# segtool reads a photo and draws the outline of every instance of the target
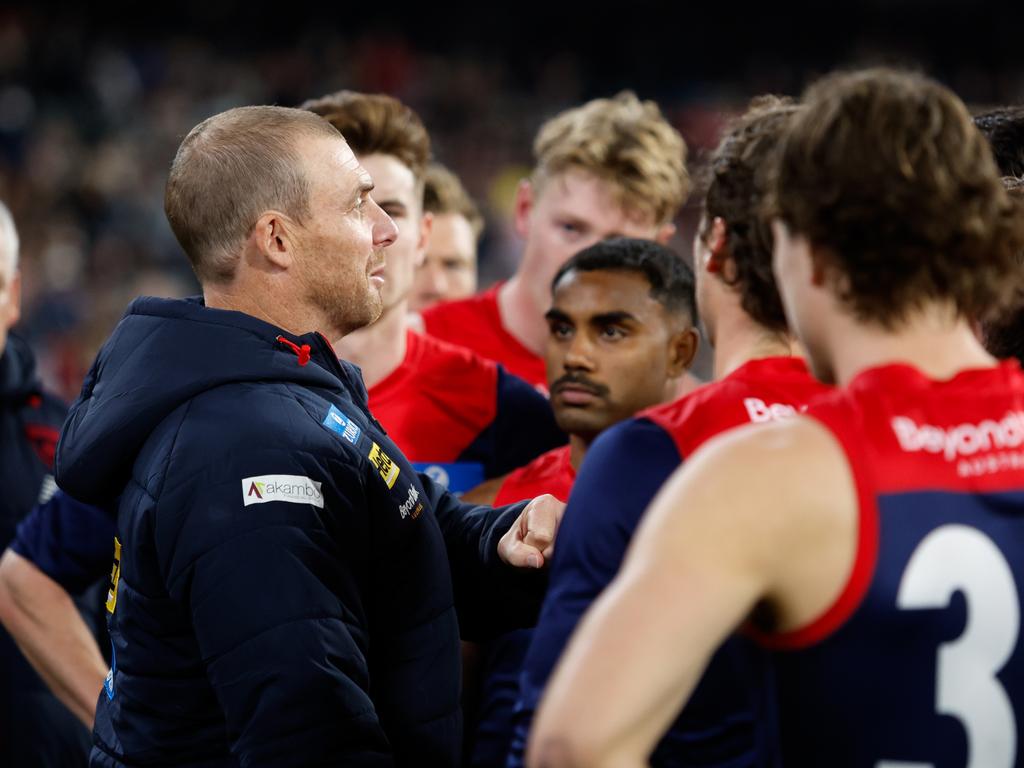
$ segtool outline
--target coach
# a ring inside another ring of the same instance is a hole
[[[62,434],[57,456],[58,483],[84,502],[120,501],[108,606],[113,662],[97,710],[91,765],[290,766],[457,765],[461,733],[459,705],[459,622],[484,635],[527,622],[535,615],[543,584],[535,571],[516,572],[507,565],[542,566],[562,509],[549,498],[505,509],[464,506],[413,470],[368,411],[359,370],[338,360],[329,342],[373,321],[380,312],[384,250],[396,237],[395,225],[370,197],[372,183],[337,130],[312,113],[273,107],[248,107],[221,113],[200,124],[185,138],[172,165],[164,203],[169,220],[203,287],[203,300],[136,300],[96,359]]]

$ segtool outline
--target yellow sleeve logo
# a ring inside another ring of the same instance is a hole
[[[393,488],[400,471],[399,467],[395,464],[392,460],[380,447],[376,442],[374,442],[368,457],[377,469],[380,475],[389,489]]]
[[[114,543],[114,561],[111,573],[111,579],[106,602],[106,609],[109,613],[113,613],[116,606],[117,594],[120,572],[121,544],[115,536]]]

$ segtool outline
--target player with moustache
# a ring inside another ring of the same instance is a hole
[[[336,341],[336,348],[343,358],[359,366],[368,389],[370,409],[418,470],[425,471],[455,492],[462,492],[489,478],[506,473],[565,441],[544,396],[499,365],[468,350],[413,331],[409,326],[409,300],[430,239],[433,216],[424,212],[424,179],[430,154],[429,135],[415,112],[391,96],[342,91],[306,103],[302,107],[322,116],[344,135],[357,158],[374,180],[373,198],[398,227],[399,238],[388,250],[388,261],[381,271],[383,307],[379,320]]]
[[[557,115],[542,126],[533,145],[536,164],[530,178],[520,183],[515,200],[515,228],[524,241],[523,257],[513,277],[474,297],[429,307],[422,315],[427,333],[471,349],[504,365],[510,372],[541,388],[547,384],[543,351],[549,333],[545,315],[550,306],[550,284],[557,271],[574,253],[613,235],[650,239],[665,244],[675,231],[673,219],[689,193],[685,143],[653,101],[641,101],[630,91],[611,98],[597,99]]]
[[[1024,377],[1016,360],[999,362],[983,349],[970,326],[974,317],[1013,296],[1024,239],[1024,215],[1002,184],[990,150],[957,96],[922,75],[876,69],[827,76],[810,87],[775,160],[769,209],[775,241],[774,266],[787,312],[819,378],[839,386],[794,420],[735,431],[709,444],[670,481],[646,517],[619,577],[581,623],[541,704],[530,750],[530,765],[640,765],[696,684],[715,648],[741,625],[773,654],[783,765],[878,766],[947,765],[1005,768],[1021,764],[1020,735],[1024,726],[1024,651],[1020,631],[1024,520]]]
[[[671,403],[648,410],[608,430],[593,445],[577,479],[562,527],[549,589],[521,675],[511,763],[521,765],[532,718],[552,670],[581,617],[616,575],[645,508],[679,465],[686,462],[703,443],[725,431],[753,422],[764,422],[791,415],[827,389],[812,377],[789,331],[771,268],[771,234],[760,208],[768,182],[769,159],[799,107],[785,100],[762,96],[728,129],[709,160],[701,221],[694,242],[697,308],[713,350],[714,381]],[[711,663],[697,694],[648,757],[655,766],[708,765],[771,766],[775,747],[770,707],[766,698],[768,675],[763,654],[739,637],[728,642]]]
[[[695,356],[698,341],[693,272],[674,251],[651,241],[616,237],[588,247],[570,259],[558,272],[552,283],[552,308],[546,312],[550,330],[545,352],[552,404],[559,426],[569,434],[569,444],[548,452],[503,478],[496,479],[465,495],[464,500],[500,505],[546,493],[567,501],[578,469],[591,443],[606,429],[644,409],[673,399],[679,381]],[[480,674],[478,717],[469,766],[504,766],[512,738],[512,714],[518,691],[519,673],[532,632],[523,628],[487,644]]]
[[[530,498],[538,488],[566,501],[589,446],[607,428],[647,408],[673,399],[679,381],[695,358],[698,342],[693,271],[671,250],[653,241],[614,237],[580,251],[558,270],[551,287],[552,306],[545,315],[550,328],[545,353],[551,404],[559,427],[569,436],[569,444],[552,450],[504,477],[493,479],[465,496],[483,504]]]

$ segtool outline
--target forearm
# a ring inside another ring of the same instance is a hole
[[[96,702],[106,674],[106,665],[94,638],[67,592],[26,559],[8,549],[0,562],[0,619],[27,659],[58,698],[90,729],[93,724]]]

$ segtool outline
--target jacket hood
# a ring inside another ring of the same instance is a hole
[[[20,401],[31,395],[41,392],[41,384],[37,373],[35,358],[26,342],[17,335],[9,333],[0,361],[0,401]]]
[[[296,336],[245,313],[204,307],[201,297],[181,300],[144,297],[134,300],[91,366],[78,399],[72,406],[56,451],[56,475],[59,485],[75,498],[95,504],[110,501],[121,493],[130,476],[134,460],[152,431],[175,409],[205,391],[236,382],[285,382],[343,392],[365,404],[365,390],[358,370],[337,360],[329,343],[317,333]]]

